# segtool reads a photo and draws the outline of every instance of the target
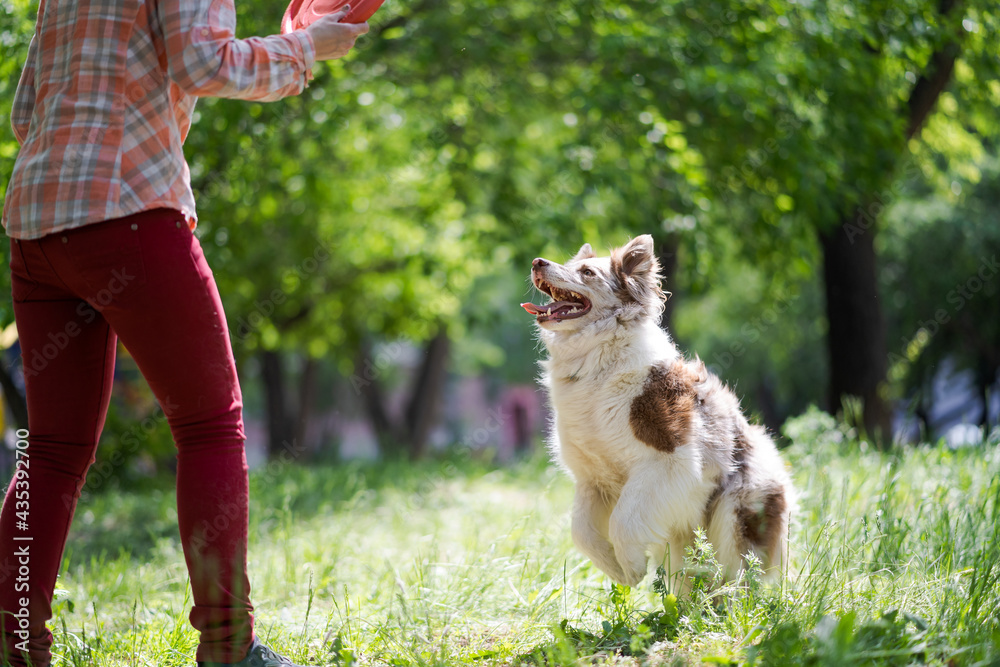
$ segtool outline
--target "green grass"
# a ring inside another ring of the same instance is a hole
[[[306,664],[336,665],[691,664],[818,665],[1000,665],[1000,452],[995,443],[954,452],[942,447],[909,448],[890,455],[867,451],[814,412],[790,430],[797,442],[785,452],[802,495],[791,550],[792,569],[780,586],[765,586],[754,578],[719,589],[708,575],[690,598],[669,597],[651,580],[632,590],[614,587],[573,548],[568,528],[572,483],[540,458],[503,469],[459,457],[437,462],[286,467],[254,473],[251,479],[251,577],[259,634],[275,648]],[[192,666],[196,635],[187,622],[190,600],[176,526],[172,480],[163,479],[145,489],[94,495],[78,510],[55,607],[56,665]],[[691,556],[711,575],[710,548]]]

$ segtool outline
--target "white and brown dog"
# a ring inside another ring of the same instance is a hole
[[[554,414],[550,449],[577,482],[571,529],[576,546],[615,581],[632,586],[645,577],[649,555],[675,577],[682,570],[685,548],[692,544],[695,528],[702,525],[728,578],[735,578],[745,566],[744,555],[753,551],[769,575],[781,570],[794,494],[784,463],[763,427],[747,423],[735,395],[699,361],[686,361],[659,325],[665,299],[651,237],[645,234],[600,259],[587,244],[564,266],[542,258],[534,259],[531,274],[533,285],[553,299],[545,305],[521,304],[536,320],[550,358],[541,363]]]

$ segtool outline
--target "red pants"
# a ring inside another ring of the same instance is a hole
[[[27,503],[18,506],[14,483],[9,487],[0,516],[0,603],[8,662],[16,667],[24,664],[23,648],[35,667],[49,665],[52,636],[44,624],[52,617],[51,602],[69,527],[104,424],[111,393],[117,337],[121,339],[151,387],[167,419],[177,448],[177,483],[178,525],[195,601],[189,620],[201,634],[197,660],[235,663],[244,657],[252,640],[253,621],[246,570],[248,485],[242,416],[242,399],[223,308],[211,270],[182,215],[170,209],[158,209],[32,240],[10,242],[13,303],[22,352],[29,417]]]

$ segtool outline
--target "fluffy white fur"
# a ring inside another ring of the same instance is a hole
[[[685,551],[697,526],[704,527],[728,576],[735,577],[745,566],[743,555],[753,550],[770,573],[778,572],[786,546],[788,518],[794,503],[793,489],[780,456],[764,429],[748,424],[734,395],[698,361],[685,361],[659,323],[664,299],[651,236],[640,236],[607,257],[597,258],[587,244],[565,266],[540,258],[533,261],[532,283],[555,299],[554,305],[524,307],[537,316],[540,336],[550,356],[540,364],[555,415],[549,447],[577,483],[572,516],[573,542],[594,564],[620,584],[635,585],[646,575],[649,557],[675,574],[681,571]]]

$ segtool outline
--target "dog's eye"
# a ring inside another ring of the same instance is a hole
[[[585,276],[588,277],[592,277],[596,274],[590,269],[588,268],[584,268],[579,271]]]

